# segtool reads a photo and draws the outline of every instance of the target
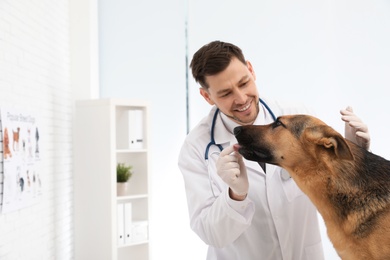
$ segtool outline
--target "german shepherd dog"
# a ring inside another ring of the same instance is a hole
[[[281,116],[272,124],[260,126],[238,126],[233,131],[238,142],[234,149],[249,160],[277,165],[286,169],[302,191],[308,196],[324,219],[328,235],[339,256],[344,260],[390,259],[390,161],[374,154],[362,148],[345,138],[332,128],[317,118],[306,115]]]

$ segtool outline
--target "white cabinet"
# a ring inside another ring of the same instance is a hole
[[[123,260],[137,260],[150,259],[150,247],[148,239],[148,230],[150,206],[150,186],[149,181],[150,163],[148,123],[149,106],[147,102],[136,100],[112,99],[76,100],[75,111],[74,138],[74,182],[75,216],[74,220],[75,234],[75,259],[80,260]],[[133,174],[129,181],[129,188],[127,194],[123,196],[117,196],[116,175],[116,163],[124,163],[133,166]],[[121,240],[120,235],[125,235],[124,240]]]

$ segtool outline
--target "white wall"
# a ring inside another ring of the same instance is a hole
[[[40,145],[42,168],[41,176],[43,188],[42,200],[37,204],[9,213],[0,214],[0,260],[30,260],[73,259],[72,205],[72,148],[71,141],[72,101],[69,71],[69,24],[68,1],[64,0],[12,1],[0,0],[0,109],[4,106],[17,109],[32,111],[40,121]],[[0,173],[0,183],[3,175]]]
[[[184,35],[185,1],[181,0],[123,1],[99,0],[99,42],[100,74],[100,89],[101,97],[117,97],[133,99],[144,99],[150,101],[151,129],[151,147],[152,167],[151,171],[152,187],[151,203],[152,207],[150,227],[152,254],[152,259],[202,259],[191,255],[197,252],[191,252],[203,243],[190,231],[183,180],[177,166],[177,160],[180,147],[186,135],[185,114],[185,39]]]
[[[385,115],[390,109],[384,93],[386,87],[390,86],[390,57],[388,29],[390,25],[390,3],[386,0],[365,1],[361,0],[330,1],[308,0],[289,1],[285,0],[267,1],[244,0],[239,2],[231,0],[189,0],[189,51],[191,58],[194,52],[205,43],[216,39],[230,41],[242,47],[248,59],[252,61],[258,77],[257,82],[261,94],[276,98],[303,102],[315,109],[319,117],[342,132],[343,125],[339,119],[339,110],[351,104],[356,112],[370,127],[373,151],[390,159],[390,153],[386,146],[390,141],[386,132],[390,124]],[[181,175],[177,168],[177,156],[186,131],[184,22],[185,0],[152,1],[144,2],[99,0],[100,74],[101,96],[110,97],[142,98],[151,101],[153,167],[152,171],[153,185],[153,212],[151,230],[153,253],[154,259],[204,259],[206,247],[190,229]],[[208,112],[209,106],[200,96],[196,85],[190,76],[191,128]],[[333,249],[327,241],[326,250],[328,259],[337,259]]]
[[[69,26],[70,38],[70,69],[72,85],[72,94],[75,100],[94,98],[99,98],[99,68],[98,45],[98,0],[69,0],[69,16],[70,22]]]

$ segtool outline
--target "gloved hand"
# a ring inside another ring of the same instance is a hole
[[[224,149],[220,154],[217,160],[216,165],[217,173],[221,178],[230,188],[233,193],[241,197],[246,196],[248,192],[249,185],[246,168],[245,164],[244,164],[242,155],[234,151],[233,145]]]
[[[370,144],[370,137],[367,125],[362,122],[361,119],[354,114],[353,111],[352,107],[348,106],[346,109],[339,111],[342,115],[341,119],[345,122],[345,138],[353,142],[358,145],[367,150],[369,150]]]

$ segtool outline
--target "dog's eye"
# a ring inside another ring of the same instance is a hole
[[[273,128],[275,128],[280,126],[284,126],[284,125],[278,118],[273,124]]]

